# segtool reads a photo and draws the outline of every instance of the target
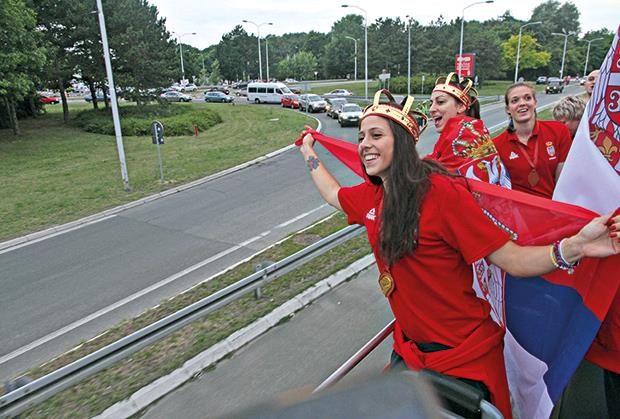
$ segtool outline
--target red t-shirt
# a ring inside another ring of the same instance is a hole
[[[558,164],[565,161],[572,142],[572,138],[568,129],[564,124],[556,121],[537,121],[526,146],[519,141],[516,133],[505,131],[493,140],[502,161],[506,167],[510,175],[513,189],[540,196],[551,198],[555,187],[556,181],[555,175]],[[535,167],[540,180],[532,187],[528,180],[528,176],[532,170],[532,167],[523,153],[528,155],[531,162],[536,162]],[[536,148],[538,148],[538,158],[535,160]]]
[[[484,214],[461,180],[435,174],[430,177],[431,185],[421,205],[419,244],[412,254],[403,258],[389,269],[395,283],[395,289],[388,298],[394,314],[406,336],[415,342],[434,342],[456,347],[482,322],[491,321],[489,304],[476,296],[472,288],[473,276],[471,264],[495,251],[509,240],[509,236],[491,222]],[[341,188],[337,196],[350,224],[361,224],[366,227],[369,240],[380,270],[386,270],[378,254],[378,242],[383,194],[383,187],[364,183],[356,186]]]

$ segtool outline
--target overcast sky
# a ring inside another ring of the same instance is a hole
[[[347,14],[356,12],[362,14],[358,9],[339,7],[350,0],[223,0],[221,5],[218,0],[199,1],[190,0],[148,0],[157,6],[161,16],[167,18],[167,29],[181,34],[195,31],[197,35],[186,35],[182,37],[182,42],[202,49],[219,42],[223,34],[229,32],[238,24],[242,24],[248,33],[256,33],[256,26],[241,21],[245,19],[258,23],[272,22],[273,26],[261,25],[261,36],[268,34],[280,35],[293,32],[307,32],[314,30],[325,33],[329,31],[333,23]],[[353,4],[367,10],[369,24],[381,17],[403,17],[408,14],[423,25],[427,24],[441,15],[448,21],[461,16],[463,7],[476,1],[438,0],[423,1],[403,0],[382,1],[354,0]],[[580,12],[581,28],[583,32],[604,28],[615,31],[620,23],[620,0],[573,0]],[[478,4],[465,10],[465,20],[487,20],[501,15],[508,9],[516,19],[528,20],[534,8],[539,4],[541,0],[496,0],[491,4]]]

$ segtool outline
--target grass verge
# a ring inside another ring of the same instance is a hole
[[[90,417],[98,414],[116,402],[125,399],[142,387],[182,366],[184,362],[264,315],[329,275],[338,271],[370,252],[370,248],[363,233],[261,288],[263,296],[257,300],[252,294],[242,297],[200,320],[188,325],[184,328],[111,367],[94,375],[88,379],[24,413],[23,417],[33,418],[52,417]],[[127,320],[94,339],[36,369],[28,372],[29,377],[37,378],[73,361],[209,295],[218,290],[254,272],[254,265],[261,260],[279,260],[346,226],[346,217],[340,212],[328,219],[290,237],[266,250],[252,259],[217,277],[169,300],[133,319]]]
[[[20,121],[23,134],[17,138],[8,130],[0,130],[0,240],[5,240],[83,217],[229,168],[291,144],[306,123],[316,127],[316,121],[303,114],[266,106],[234,106],[226,104],[191,103],[170,105],[188,107],[198,110],[211,109],[221,116],[222,122],[196,136],[166,137],[166,144],[161,146],[165,182],[160,181],[157,152],[149,137],[124,136],[124,146],[131,192],[124,192],[114,136],[87,133],[78,128],[74,120],[67,124],[63,123],[60,105],[48,107],[48,113],[38,118]],[[77,110],[89,108],[85,104],[71,103],[71,112],[74,118]]]

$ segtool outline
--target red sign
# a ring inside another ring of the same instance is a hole
[[[455,57],[455,72],[461,76],[466,77],[474,77],[474,66],[475,54],[463,54],[460,58],[458,54]]]

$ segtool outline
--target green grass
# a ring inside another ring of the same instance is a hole
[[[256,320],[328,276],[342,269],[371,251],[365,235],[361,234],[262,287],[262,296],[259,300],[249,294],[228,304],[202,319],[194,322],[99,373],[68,389],[23,414],[24,418],[63,417],[91,417],[98,414],[116,402],[125,399],[142,387],[182,366],[184,362]],[[29,377],[39,377],[73,361],[176,311],[254,272],[254,265],[261,260],[279,260],[346,226],[346,216],[339,213],[325,221],[290,237],[281,243],[270,248],[254,258],[223,274],[167,301],[135,318],[121,323],[96,338],[40,367],[28,372]]]
[[[316,127],[316,122],[303,114],[271,107],[218,104],[193,103],[171,105],[188,107],[198,110],[211,109],[221,116],[222,122],[198,135],[166,137],[166,144],[161,146],[165,183],[160,182],[156,148],[149,137],[128,136],[123,138],[131,192],[124,192],[114,136],[88,133],[78,128],[73,118],[69,124],[63,124],[61,105],[47,106],[48,113],[38,118],[20,121],[22,136],[15,137],[10,130],[0,130],[0,240],[8,239],[80,218],[208,175],[250,160],[292,143],[306,123]],[[78,111],[91,108],[87,103],[71,103],[71,114],[74,119]]]

